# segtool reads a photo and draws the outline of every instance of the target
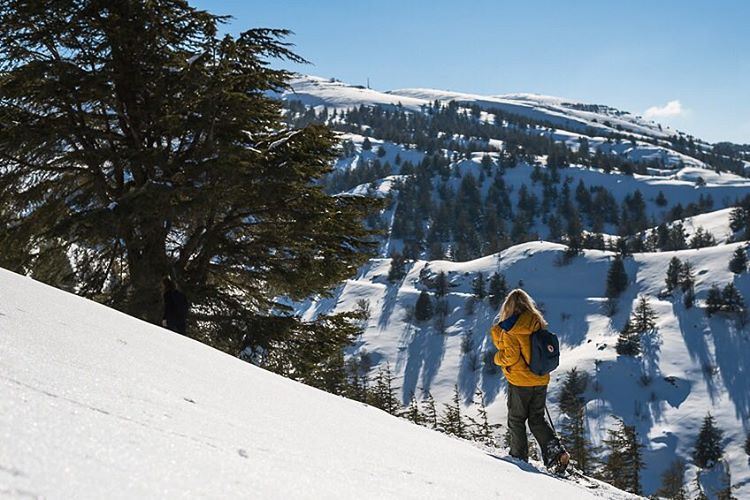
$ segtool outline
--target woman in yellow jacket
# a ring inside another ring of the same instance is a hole
[[[540,329],[546,328],[547,324],[532,298],[521,289],[515,289],[509,293],[500,309],[491,329],[492,340],[498,350],[494,359],[495,363],[500,366],[508,382],[507,400],[508,408],[508,425],[510,437],[510,455],[524,461],[528,461],[528,447],[526,427],[527,420],[531,431],[541,448],[546,466],[553,468],[558,472],[564,471],[568,464],[570,458],[545,417],[546,393],[550,378],[548,374],[539,376],[531,371],[528,364],[531,356],[531,334]]]

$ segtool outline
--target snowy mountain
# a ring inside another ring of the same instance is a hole
[[[299,101],[341,131],[345,147],[336,165],[337,176],[356,180],[358,171],[370,174],[347,192],[380,197],[392,201],[378,218],[384,233],[379,255],[330,297],[310,300],[296,307],[306,319],[327,312],[352,310],[368,303],[371,315],[364,333],[347,353],[350,358],[366,359],[375,370],[388,366],[394,370],[403,404],[429,393],[439,402],[449,402],[457,385],[467,411],[474,412],[473,393],[479,387],[489,399],[492,420],[505,422],[505,380],[491,361],[494,350],[487,333],[497,311],[485,300],[474,299],[472,285],[480,272],[486,281],[495,272],[503,274],[510,287],[522,286],[541,303],[553,330],[559,334],[563,345],[562,365],[552,378],[549,406],[558,425],[564,420],[557,407],[557,396],[565,371],[575,367],[592,378],[585,395],[588,436],[601,445],[616,416],[636,427],[644,445],[643,492],[652,494],[660,487],[660,476],[678,456],[689,463],[685,483],[694,495],[696,479],[710,499],[716,497],[720,483],[729,475],[737,498],[750,496],[750,466],[742,447],[750,427],[750,334],[744,320],[728,313],[706,316],[706,301],[710,287],[734,284],[744,297],[750,297],[750,276],[731,273],[727,265],[738,248],[747,248],[747,240],[729,225],[733,207],[750,194],[750,183],[739,159],[733,173],[721,167],[726,157],[711,153],[712,145],[614,108],[528,94],[485,96],[427,89],[405,89],[382,92],[315,77],[300,77],[282,97],[288,103]],[[606,310],[606,278],[616,252],[612,248],[586,249],[569,262],[549,220],[564,210],[558,192],[578,186],[591,193],[606,193],[624,215],[636,197],[642,203],[639,226],[633,230],[611,220],[595,222],[601,210],[582,215],[585,232],[597,227],[605,242],[615,242],[623,234],[647,242],[624,260],[629,284],[616,303],[617,313]],[[439,223],[440,213],[475,197],[482,200],[480,220],[487,217],[490,198],[501,192],[508,198],[507,224],[514,227],[523,216],[528,241],[496,251],[478,250],[481,258],[455,258],[464,242],[459,230],[447,238],[430,234]],[[509,147],[491,135],[509,130],[544,138],[575,153],[585,146],[598,154],[588,162],[568,161],[562,169],[550,168],[550,157],[529,155],[505,168]],[[477,136],[432,129],[433,143],[406,130],[401,137],[415,137],[433,150],[395,140],[404,113],[435,115],[435,101],[457,104],[457,117],[465,114]],[[618,355],[615,349],[619,333],[640,296],[647,296],[657,315],[657,332],[644,340],[644,352],[636,357]],[[725,459],[712,470],[701,470],[690,463],[700,425],[709,411],[724,432]],[[686,308],[681,292],[665,293],[665,274],[673,256],[694,266],[696,305]],[[414,306],[421,291],[434,292],[434,280],[443,271],[451,284],[439,320],[415,321]],[[656,239],[660,227],[677,228],[685,242],[677,250],[649,247],[648,235]],[[392,253],[410,251],[404,279],[388,281]],[[630,165],[647,164],[635,172],[603,168],[596,162],[611,157]],[[404,216],[405,193],[418,184],[417,203]],[[362,106],[387,109],[386,115],[345,114]],[[455,261],[431,258],[429,242],[434,242]],[[528,217],[522,205],[535,196],[536,213]],[[442,156],[447,166],[434,167],[435,156]],[[539,211],[539,201],[549,198],[548,208]],[[532,124],[517,124],[512,117],[522,117]],[[539,180],[557,174],[560,181]],[[702,244],[696,234],[711,235]]]
[[[579,484],[554,478],[532,465],[515,463],[499,451],[482,449],[412,424],[365,405],[334,396],[275,375],[189,339],[86,300],[0,269],[0,435],[0,496],[14,498],[165,498],[188,497],[235,498],[504,498],[509,499],[550,498],[572,499],[633,497],[590,479]]]

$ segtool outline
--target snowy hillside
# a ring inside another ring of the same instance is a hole
[[[364,352],[377,364],[394,366],[404,401],[428,391],[439,401],[449,401],[456,383],[466,403],[479,386],[491,400],[490,413],[495,421],[505,422],[506,414],[504,378],[487,361],[493,350],[487,334],[495,311],[483,300],[470,311],[473,278],[481,271],[486,278],[496,271],[503,272],[510,286],[521,285],[539,301],[553,330],[559,334],[563,347],[561,368],[552,376],[550,410],[557,416],[556,397],[564,371],[574,368],[590,373],[594,379],[586,395],[588,425],[593,440],[600,444],[612,422],[611,415],[617,415],[636,425],[640,435],[647,438],[644,490],[652,493],[659,485],[659,476],[676,456],[690,457],[702,419],[709,410],[725,433],[728,460],[737,496],[750,495],[750,471],[742,446],[750,416],[750,335],[732,319],[718,314],[708,319],[698,306],[687,310],[678,298],[656,298],[664,288],[665,272],[673,255],[693,264],[697,278],[696,294],[699,305],[705,298],[708,288],[714,283],[722,285],[733,281],[745,297],[750,297],[750,275],[732,276],[726,264],[739,244],[673,252],[638,254],[625,262],[630,284],[619,301],[619,312],[611,319],[604,314],[606,275],[613,253],[589,250],[568,265],[559,265],[565,246],[538,241],[512,247],[499,254],[468,262],[418,261],[410,265],[407,276],[400,283],[388,283],[389,259],[373,260],[357,279],[348,280],[334,298],[309,308],[320,313],[320,306],[341,310],[355,309],[357,301],[368,300],[373,314],[366,331],[352,352]],[[653,339],[652,349],[640,359],[618,356],[614,349],[617,337],[638,295],[650,296],[658,317],[658,335]],[[440,334],[434,321],[416,322],[412,313],[419,291],[440,271],[446,272],[450,283],[445,333]]]
[[[647,136],[666,137],[673,135],[675,131],[667,128],[663,129],[653,123],[632,115],[602,106],[593,106],[582,103],[570,102],[560,98],[530,94],[514,94],[495,96],[489,96],[431,89],[402,89],[383,92],[357,85],[349,85],[337,80],[312,76],[302,76],[290,81],[291,90],[283,94],[283,99],[298,100],[309,106],[326,106],[333,109],[345,109],[362,105],[401,105],[407,109],[416,110],[436,100],[445,101],[454,101],[464,104],[477,104],[482,108],[503,110],[532,118],[546,121],[566,129],[573,129],[581,132],[591,129],[604,133],[616,130],[626,130]]]
[[[346,192],[385,198],[389,202],[375,224],[384,232],[378,256],[336,290],[334,297],[300,303],[296,309],[308,320],[322,313],[351,310],[368,303],[371,316],[365,332],[346,354],[352,359],[365,359],[374,369],[393,368],[404,405],[429,393],[439,402],[449,402],[457,385],[467,411],[474,413],[473,396],[478,387],[489,397],[494,421],[505,422],[505,381],[492,362],[493,348],[487,334],[496,309],[473,297],[472,283],[481,272],[486,283],[495,271],[504,275],[509,287],[522,286],[542,304],[553,330],[559,333],[564,349],[562,365],[551,384],[550,408],[561,424],[556,398],[564,372],[575,367],[592,377],[585,396],[588,437],[601,445],[616,416],[635,426],[644,444],[645,468],[641,482],[646,495],[659,489],[662,474],[678,456],[689,463],[685,481],[694,495],[696,476],[710,499],[718,494],[713,479],[729,472],[736,496],[750,496],[750,469],[742,447],[750,425],[750,344],[748,326],[739,318],[725,314],[705,315],[705,301],[710,287],[734,283],[744,298],[750,298],[750,277],[729,272],[728,264],[736,250],[747,247],[746,233],[730,228],[732,208],[750,200],[750,182],[741,160],[713,150],[708,143],[611,107],[531,94],[487,96],[430,89],[405,89],[381,92],[314,77],[300,77],[283,96],[293,117],[325,121],[341,134],[343,144],[332,186]],[[636,357],[618,355],[614,345],[639,296],[648,296],[658,316],[658,335],[644,340],[646,351]],[[708,411],[724,432],[725,460],[714,470],[700,470],[690,462],[698,431]],[[607,315],[605,283],[617,240],[635,254],[624,261],[630,284],[617,301],[617,314]],[[687,309],[680,294],[665,294],[665,273],[673,256],[694,266],[696,305]],[[443,270],[451,285],[436,320],[415,321],[415,304],[422,290],[435,294],[434,279]],[[565,266],[563,255],[576,224],[593,237],[582,254]],[[394,254],[406,256],[406,276],[394,282],[388,280]]]
[[[267,372],[201,344],[107,308],[0,269],[0,425],[0,496],[14,498],[169,498],[186,497],[235,498],[549,498],[552,490],[556,499],[631,498],[603,484],[588,482],[592,489],[551,477],[532,466],[516,464],[500,453],[480,449],[358,403],[318,391]]]

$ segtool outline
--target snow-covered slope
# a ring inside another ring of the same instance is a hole
[[[485,451],[386,414],[378,410],[298,384],[262,370],[199,343],[115,311],[0,269],[0,496],[15,498],[476,498],[530,499],[540,498],[582,499],[595,497],[626,498],[630,496],[603,485],[593,490],[548,476],[531,466],[515,464],[503,455]]]
[[[295,100],[312,107],[323,106],[333,109],[347,109],[364,105],[401,105],[406,109],[415,111],[437,100],[445,102],[454,101],[466,105],[476,105],[485,110],[496,109],[516,115],[546,122],[566,130],[583,133],[591,131],[602,134],[625,131],[641,136],[665,138],[675,135],[676,131],[633,115],[604,106],[584,104],[554,97],[531,94],[514,94],[491,96],[425,88],[401,89],[383,92],[357,85],[350,85],[334,79],[303,75],[290,81],[290,90],[283,92],[281,97],[286,100]]]
[[[421,88],[415,89],[403,89],[388,91],[390,95],[415,98],[430,101],[438,100],[445,101],[454,101],[467,104],[475,104],[484,109],[495,109],[537,120],[545,121],[565,129],[583,132],[590,129],[605,133],[620,130],[624,130],[638,134],[665,138],[675,134],[674,130],[660,127],[639,117],[604,106],[588,105],[555,97],[524,93],[490,96]]]
[[[734,282],[744,297],[750,297],[750,274],[733,275],[726,266],[735,249],[745,242],[693,250],[639,254],[625,262],[631,283],[618,302],[618,312],[612,318],[605,316],[605,281],[613,253],[590,250],[567,265],[560,265],[565,246],[546,242],[532,242],[512,247],[500,253],[467,262],[417,261],[410,265],[403,281],[390,284],[387,279],[391,259],[373,259],[358,278],[346,281],[334,298],[308,307],[308,312],[355,309],[358,301],[367,300],[373,313],[365,332],[350,354],[365,352],[377,365],[394,367],[404,402],[428,391],[439,401],[449,401],[457,384],[468,412],[475,411],[470,402],[477,387],[482,389],[491,402],[489,409],[493,421],[506,421],[505,382],[490,361],[494,349],[487,335],[495,312],[484,299],[470,307],[473,280],[480,271],[486,279],[497,270],[504,274],[510,287],[521,285],[541,304],[552,330],[559,334],[563,347],[561,366],[553,375],[550,392],[550,409],[557,420],[557,392],[565,371],[575,367],[590,374],[591,380],[586,396],[589,434],[595,443],[603,442],[615,414],[636,427],[646,446],[644,453],[646,464],[642,482],[646,494],[659,488],[661,474],[678,455],[689,461],[703,417],[709,410],[725,433],[726,456],[738,498],[750,495],[750,470],[742,447],[750,421],[750,342],[747,328],[721,313],[708,319],[700,307],[710,285]],[[639,359],[616,355],[615,348],[618,334],[640,294],[648,295],[658,317],[658,334],[647,343],[647,350]],[[446,332],[441,334],[435,321],[414,321],[412,311],[419,294],[440,271],[445,271],[451,284],[447,297]],[[663,290],[666,269],[673,255],[693,264],[696,276],[697,306],[686,310],[679,297],[658,297]],[[687,479],[692,482],[697,470],[691,467]]]
[[[401,105],[410,110],[417,110],[422,106],[430,104],[426,100],[408,96],[392,95],[360,86],[350,85],[336,80],[310,76],[305,76],[293,79],[289,83],[291,89],[281,94],[282,99],[301,101],[304,105],[314,107],[319,106],[334,109],[348,109],[362,105],[387,105],[392,106]]]

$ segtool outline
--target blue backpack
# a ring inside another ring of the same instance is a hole
[[[545,329],[540,329],[530,334],[531,360],[526,360],[521,351],[521,356],[527,364],[533,373],[540,376],[548,374],[557,368],[559,365],[560,352],[559,347],[559,340],[555,334]],[[518,316],[514,314],[498,324],[505,331],[510,330],[516,323]]]

